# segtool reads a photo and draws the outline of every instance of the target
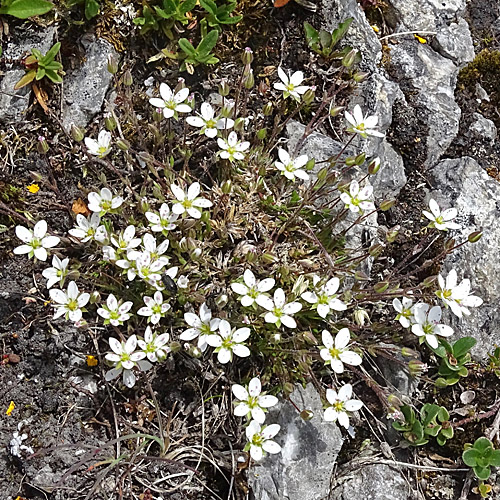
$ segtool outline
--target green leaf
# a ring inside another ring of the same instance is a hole
[[[42,15],[50,11],[54,6],[52,3],[45,0],[14,0],[10,5],[0,8],[0,14],[6,14],[11,15],[20,19],[26,19],[33,16]]]
[[[63,68],[62,64],[57,61],[53,61],[48,64],[44,66],[46,70],[50,70],[57,71]]]
[[[53,61],[55,57],[59,51],[61,46],[61,42],[58,42],[53,45],[41,60],[41,64],[45,65]]]
[[[489,463],[491,466],[500,467],[500,450],[494,450],[490,457]]]
[[[453,346],[453,352],[455,357],[461,357],[473,348],[477,342],[477,340],[471,337],[463,337],[455,342]]]
[[[197,48],[197,51],[201,54],[209,54],[216,44],[218,39],[218,34],[217,30],[212,30],[202,39]]]
[[[217,6],[215,2],[211,0],[200,0],[200,4],[202,8],[203,8],[209,13],[215,16],[217,13]]]
[[[173,15],[171,14],[167,14],[164,10],[157,6],[152,7],[154,8],[157,15],[161,18],[167,20]]]
[[[449,413],[445,407],[440,407],[438,414],[438,418],[441,422],[445,422],[449,420]]]
[[[35,77],[37,81],[41,80],[44,76],[45,77],[46,72],[44,68],[40,67],[37,69],[36,76],[37,77]]]
[[[489,448],[493,448],[492,442],[488,439],[485,437],[479,437],[475,442],[473,446],[473,448],[477,450],[481,455],[485,454]]]
[[[86,0],[85,3],[85,16],[87,20],[89,20],[95,17],[99,12],[99,7],[100,9],[99,3],[95,0]]]
[[[192,10],[193,10],[196,5],[196,0],[186,0],[180,4],[179,11],[180,12],[184,14]]]
[[[48,69],[46,71],[46,76],[54,83],[60,83],[63,81],[61,76],[55,71]]]
[[[223,24],[229,25],[231,24],[235,24],[239,22],[243,19],[243,16],[241,15],[237,15],[239,16],[234,16],[225,18],[225,19],[220,21],[222,25]]]
[[[473,468],[475,474],[478,479],[482,480],[486,480],[490,477],[491,471],[489,467],[481,467],[477,466]]]
[[[438,405],[428,403],[423,406],[421,410],[422,422],[423,426],[426,427],[434,420],[438,413],[440,408]]]
[[[446,439],[450,439],[453,437],[454,433],[453,427],[449,426],[451,427],[445,428],[443,428],[440,434],[446,438]]]
[[[39,61],[43,59],[43,55],[39,49],[33,48],[31,51],[33,56]]]
[[[338,25],[337,29],[333,30],[332,35],[331,46],[332,50],[338,42],[342,39],[347,32],[350,26],[353,21],[353,18],[348,18],[343,22]]]
[[[310,47],[312,43],[318,43],[319,41],[319,34],[317,30],[310,24],[308,22],[304,22],[304,29],[307,42]]]
[[[469,449],[464,451],[462,455],[462,459],[464,463],[470,467],[475,467],[477,464],[477,460],[480,454],[475,448],[471,448]]]
[[[17,90],[27,85],[32,82],[35,78],[36,74],[36,70],[34,69],[32,70],[31,70],[27,73],[18,81],[14,87],[14,90]]]
[[[327,50],[327,52],[330,52],[332,39],[332,35],[328,32],[324,30],[321,30],[319,34],[319,38],[322,48]]]
[[[462,366],[458,371],[457,373],[462,377],[467,377],[468,375],[468,369],[466,367]]]
[[[195,56],[197,53],[196,49],[193,46],[187,39],[183,38],[180,38],[178,42],[179,46],[186,54],[191,56]]]

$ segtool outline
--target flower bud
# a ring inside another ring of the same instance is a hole
[[[180,351],[182,347],[182,345],[177,341],[173,341],[169,344],[170,350],[170,352],[175,353]]]
[[[260,140],[262,140],[266,138],[267,136],[267,129],[265,128],[261,128],[257,133],[257,138]]]
[[[95,291],[91,293],[90,298],[89,300],[90,304],[99,304],[101,301],[101,296],[99,292],[97,291]]]
[[[265,264],[272,264],[276,262],[276,258],[273,254],[267,253],[265,253],[261,255],[260,260]]]
[[[364,152],[360,154],[355,158],[355,164],[359,166],[363,164],[365,162],[366,158],[366,154]]]
[[[364,272],[357,270],[354,277],[356,281],[367,281],[371,278],[364,273]]]
[[[399,233],[399,226],[396,226],[396,227],[386,233],[386,241],[389,243],[393,243],[398,235]]]
[[[304,341],[308,344],[313,345],[317,345],[318,343],[317,339],[311,331],[307,330],[302,333],[302,337]]]
[[[330,114],[330,116],[334,117],[341,113],[341,112],[345,110],[345,107],[343,106],[334,106],[336,107],[331,107],[329,112]]]
[[[251,89],[254,85],[255,82],[253,72],[250,68],[250,70],[248,74],[245,78],[243,84],[246,89]]]
[[[164,117],[163,112],[164,111],[160,108],[155,108],[155,109],[153,112],[153,120],[154,122],[158,122],[162,121],[163,117]]]
[[[372,245],[369,249],[368,252],[371,257],[377,257],[383,252],[384,248],[385,247],[381,244],[374,244],[376,245]]]
[[[285,396],[288,396],[293,393],[294,389],[294,385],[292,383],[288,382],[286,382],[283,386],[283,394],[284,392]]]
[[[326,167],[322,167],[324,168],[321,168],[317,175],[317,179],[320,181],[324,181],[326,179],[328,172],[328,168]]]
[[[389,287],[390,283],[388,282],[380,282],[373,286],[374,291],[378,293],[382,293],[386,291]]]
[[[471,233],[468,237],[468,241],[471,243],[475,243],[479,241],[481,238],[483,233],[481,232],[483,231],[478,231]]]
[[[353,75],[353,79],[358,83],[360,83],[366,79],[369,75],[369,73],[362,71],[358,71]]]
[[[49,148],[49,146],[44,136],[39,136],[38,138],[37,147],[37,151],[41,154],[45,154],[48,152]]]
[[[127,69],[123,75],[122,77],[122,81],[125,86],[131,86],[133,83],[133,78],[131,73],[130,70]]]
[[[315,160],[316,159],[312,158],[308,160],[304,168],[308,171],[314,170],[313,169],[315,165]]]
[[[361,327],[365,327],[364,326],[367,319],[369,323],[369,317],[368,312],[364,309],[361,309],[361,308],[354,311],[354,319],[357,324]]]
[[[202,251],[200,248],[196,248],[190,255],[190,258],[194,261],[200,260],[199,259],[202,253]]]
[[[242,60],[243,64],[248,65],[252,63],[254,58],[252,49],[250,47],[246,47],[242,55]]]
[[[412,377],[416,377],[420,376],[428,370],[428,365],[416,359],[412,359],[408,364],[408,366],[409,372]]]
[[[355,165],[356,164],[356,160],[355,157],[349,156],[345,158],[345,165],[350,167]]]
[[[402,347],[401,350],[401,355],[405,357],[417,358],[419,357],[419,353],[416,351],[410,348],[406,347]]]
[[[242,132],[244,129],[245,123],[245,119],[241,117],[235,120],[234,125],[233,127],[235,131]]]
[[[229,299],[228,298],[227,294],[221,294],[216,298],[215,303],[219,309],[221,309],[225,307],[225,305],[227,305]]]
[[[123,151],[128,151],[130,147],[130,143],[127,140],[119,138],[116,142],[117,147]]]
[[[356,63],[359,58],[359,54],[357,50],[356,49],[352,49],[349,53],[346,54],[342,60],[342,65],[347,68],[351,67]]]
[[[305,105],[310,105],[314,100],[316,87],[312,85],[302,96],[302,101],[303,101]]]
[[[262,112],[264,116],[270,116],[273,110],[273,106],[271,102],[269,102],[265,104],[262,110]]]
[[[422,283],[423,286],[427,288],[428,287],[433,287],[435,284],[437,280],[437,276],[433,275],[435,276],[430,276],[425,278]]]
[[[312,419],[314,416],[314,414],[312,410],[304,409],[306,410],[301,411],[300,416],[304,421],[308,421]]]
[[[140,209],[142,213],[145,213],[149,211],[150,209],[150,207],[146,197],[143,197],[140,202]]]
[[[379,157],[377,157],[373,159],[368,166],[368,172],[370,175],[374,175],[375,174],[379,171],[381,163]]]
[[[404,405],[404,403],[400,400],[398,396],[394,394],[390,394],[387,396],[387,400],[390,405],[394,407],[399,407]]]
[[[455,246],[456,242],[455,243],[455,239],[451,238],[447,240],[446,240],[444,244],[444,248],[447,252],[451,252]]]
[[[195,97],[195,96],[192,92],[188,97],[186,103],[186,104],[190,106],[193,111],[194,109],[196,104]]]
[[[77,142],[81,142],[84,138],[84,131],[79,127],[77,127],[73,122],[70,129],[70,134],[73,139]]]
[[[108,57],[107,62],[107,70],[110,74],[114,75],[117,73],[118,69],[118,64],[116,59],[114,55],[110,54]]]
[[[108,131],[112,131],[116,129],[117,125],[117,123],[113,115],[109,113],[107,113],[104,120],[105,126]]]
[[[228,95],[230,91],[230,87],[228,85],[226,80],[224,78],[220,83],[218,87],[218,92],[220,96],[224,97]]]
[[[232,190],[232,182],[231,180],[227,180],[222,184],[221,189],[224,194],[230,194]]]
[[[185,79],[181,77],[179,77],[178,80],[178,82],[174,90],[174,93],[176,93],[180,91],[181,90],[186,87],[185,83]]]
[[[379,207],[381,211],[386,211],[393,207],[396,202],[395,198],[390,200],[385,200],[382,202],[381,203]]]
[[[190,356],[197,359],[201,358],[202,354],[201,350],[197,347],[191,344],[185,342],[184,347],[184,348]]]

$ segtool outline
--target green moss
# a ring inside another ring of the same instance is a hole
[[[0,200],[6,203],[10,203],[14,201],[22,201],[22,189],[11,184],[0,182]]]

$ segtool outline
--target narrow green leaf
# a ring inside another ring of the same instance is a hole
[[[208,12],[213,15],[216,15],[217,11],[217,7],[216,3],[212,0],[200,0],[200,4],[202,8],[203,8]]]
[[[307,43],[311,48],[313,44],[318,44],[319,42],[319,34],[317,30],[310,24],[308,22],[304,22],[304,29]]]
[[[7,6],[0,9],[0,13],[11,15],[20,19],[26,19],[33,16],[42,15],[50,11],[54,6],[52,3],[45,0],[14,0],[7,8]]]
[[[461,357],[473,348],[477,342],[477,340],[471,337],[463,337],[455,342],[453,346],[453,352],[455,357]]]
[[[353,18],[349,18],[344,21],[345,22],[340,23],[338,27],[334,30],[333,29],[331,40],[331,48],[334,48],[337,43],[342,39],[347,32],[350,26],[353,21]]]
[[[182,13],[184,14],[193,10],[196,5],[196,0],[186,0],[182,2],[178,10]]]
[[[48,69],[46,71],[46,76],[54,83],[60,83],[63,81],[61,76],[55,71]]]
[[[39,67],[37,70],[36,75],[36,77],[35,77],[37,81],[41,80],[44,76],[45,77],[46,72],[44,68]]]
[[[219,36],[217,30],[212,30],[202,39],[197,48],[197,51],[201,54],[209,54],[216,44]]]
[[[190,42],[185,38],[181,38],[178,42],[180,48],[188,55],[195,56],[197,52],[196,50]]]
[[[35,78],[36,74],[36,70],[33,69],[27,73],[18,81],[14,87],[14,90],[17,90],[27,85],[32,82]]]
[[[59,51],[61,46],[61,42],[57,42],[52,46],[42,59],[41,63],[46,64],[47,64],[53,61]]]

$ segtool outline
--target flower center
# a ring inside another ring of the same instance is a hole
[[[105,146],[100,146],[97,151],[99,156],[104,156],[107,152],[107,147]]]
[[[332,347],[329,351],[330,355],[335,359],[338,359],[340,354],[342,351],[334,347]]]
[[[67,309],[71,310],[69,311],[74,311],[78,309],[78,303],[76,299],[70,299],[67,304]]]
[[[338,412],[343,412],[344,410],[344,403],[341,401],[337,400],[333,405],[334,409]]]
[[[206,128],[215,128],[216,124],[216,121],[214,119],[210,119],[205,122]]]
[[[152,310],[155,315],[156,314],[160,314],[161,312],[161,305],[157,304],[152,307]]]
[[[110,210],[112,206],[111,201],[107,200],[101,200],[101,208],[104,210]]]

